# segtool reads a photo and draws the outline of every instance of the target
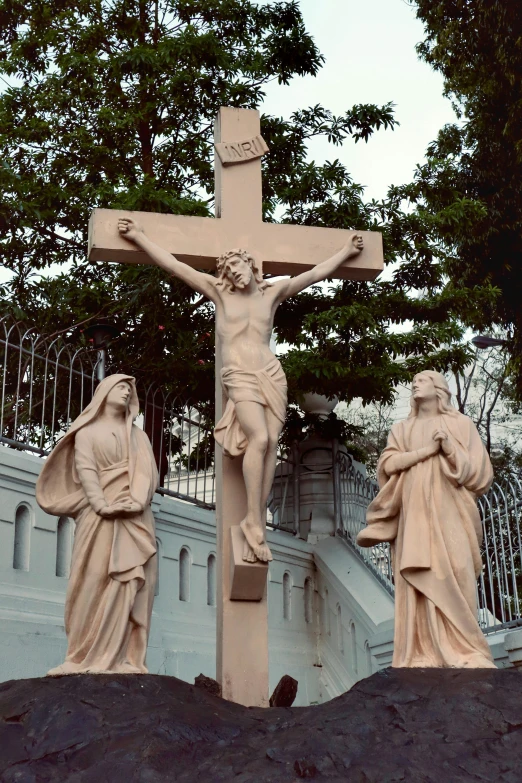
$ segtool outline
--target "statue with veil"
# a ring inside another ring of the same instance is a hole
[[[118,374],[105,378],[98,387],[91,402],[74,422],[45,462],[37,483],[36,494],[38,504],[49,514],[70,516],[76,523],[71,568],[65,604],[65,624],[68,646],[65,662],[48,673],[54,675],[92,672],[147,673],[145,661],[157,572],[155,528],[150,504],[158,483],[158,474],[153,453],[147,435],[132,422],[139,412],[134,377]]]

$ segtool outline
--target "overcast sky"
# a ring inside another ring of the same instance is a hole
[[[442,78],[416,57],[415,46],[423,37],[423,25],[416,20],[414,11],[406,0],[299,0],[307,29],[314,38],[326,60],[317,77],[294,78],[289,86],[268,85],[262,111],[288,118],[292,111],[319,103],[340,115],[356,103],[373,103],[381,105],[391,101],[396,105],[395,114],[401,126],[392,131],[378,131],[368,143],[348,141],[340,149],[321,140],[312,142],[309,156],[319,162],[339,158],[347,167],[356,182],[366,186],[366,197],[379,199],[385,196],[388,186],[410,182],[416,165],[422,162],[426,148],[443,125],[455,118],[449,101],[442,96]],[[9,276],[0,268],[0,283]]]
[[[399,185],[410,181],[416,165],[422,162],[426,148],[443,125],[456,119],[449,100],[442,96],[442,78],[416,56],[415,45],[423,39],[423,25],[416,19],[414,10],[406,0],[299,0],[308,32],[313,36],[326,61],[317,78],[295,78],[288,87],[273,84],[268,87],[263,112],[288,117],[293,110],[320,103],[339,115],[357,103],[384,104],[391,101],[396,105],[395,114],[401,126],[393,131],[380,131],[367,143],[349,141],[340,149],[319,141],[312,144],[310,151],[311,157],[317,161],[338,158],[345,164],[356,182],[367,187],[366,195],[370,198],[382,198],[390,184]]]

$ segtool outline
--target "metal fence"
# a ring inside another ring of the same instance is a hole
[[[104,374],[106,358],[98,348],[74,345],[63,334],[43,335],[8,316],[0,319],[0,445],[45,457],[92,398],[102,369]],[[161,477],[160,493],[211,509],[215,508],[215,486],[213,420],[185,399],[171,394],[156,386],[143,384],[138,377],[137,387],[140,404],[140,414],[136,422],[149,436]],[[290,460],[290,474],[295,484],[295,474]],[[282,524],[280,528],[293,532],[293,527]],[[286,457],[280,455],[279,462],[286,465]],[[271,527],[278,527],[277,521],[270,520]]]
[[[65,342],[61,336],[43,337],[21,323],[4,317],[0,321],[0,379],[1,383],[0,440],[4,445],[18,448],[44,456],[48,454],[71,420],[75,418],[92,397],[95,385],[95,369],[97,361],[97,353],[82,348],[76,349]]]
[[[100,355],[96,348],[76,347],[60,335],[44,336],[5,316],[0,319],[0,444],[45,457],[92,397],[96,386]],[[144,386],[137,381],[141,412],[137,422],[149,435],[162,480],[159,492],[209,508],[215,508],[215,488],[213,424],[209,417],[185,400],[173,396],[154,386]],[[369,548],[357,547],[356,535],[365,525],[367,507],[377,492],[377,484],[354,466],[349,455],[333,446],[333,458],[311,468],[300,464],[298,444],[292,452],[279,457],[272,499],[275,515],[269,519],[269,525],[297,535],[306,531],[306,520],[301,519],[300,484],[303,471],[318,478],[323,493],[325,483],[331,482],[336,529],[392,595],[394,590],[390,545],[382,544]],[[522,539],[521,530],[522,482],[517,476],[500,485],[496,483],[479,502],[483,533],[483,570],[478,583],[479,621],[486,634],[504,627],[522,625]]]
[[[337,534],[343,537],[392,595],[394,591],[390,545],[386,543],[378,544],[372,547],[366,548],[358,546],[356,539],[358,532],[366,526],[366,512],[369,505],[378,492],[378,486],[376,482],[355,468],[350,455],[341,451],[337,451],[334,464],[334,500]]]
[[[521,528],[522,484],[519,477],[514,476],[501,484],[495,483],[487,494],[478,500],[483,530],[482,558],[483,562],[483,570],[478,584],[479,621],[486,633],[494,632],[500,628],[522,625],[522,543]]]
[[[91,399],[96,387],[99,365],[103,358],[97,349],[71,344],[62,334],[45,336],[8,317],[0,318],[0,444],[45,457]],[[137,422],[149,435],[162,479],[160,492],[212,509],[215,503],[212,422],[192,405],[153,386],[144,386],[138,379],[137,386],[141,412]]]
[[[137,421],[149,436],[162,479],[160,493],[168,495],[211,509],[215,508],[215,486],[213,422],[199,410],[179,397],[166,393],[160,388],[153,386],[143,387],[138,381],[137,386],[142,412],[141,416]]]

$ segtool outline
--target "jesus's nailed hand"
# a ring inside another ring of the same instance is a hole
[[[363,250],[364,244],[362,235],[358,233],[354,232],[347,243],[345,245],[342,251],[341,251],[346,259],[348,259],[358,255]]]
[[[123,217],[118,219],[118,230],[120,234],[126,239],[130,241],[135,241],[139,234],[143,233],[143,229],[139,223],[135,220],[131,218],[127,218]]]

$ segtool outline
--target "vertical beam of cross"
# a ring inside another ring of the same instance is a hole
[[[216,509],[218,568],[217,613],[217,678],[221,685],[223,698],[249,706],[268,706],[269,687],[268,674],[268,613],[266,589],[261,601],[230,601],[231,562],[230,528],[239,524],[246,515],[246,495],[242,471],[243,457],[230,458],[223,455],[220,447],[216,445]],[[262,199],[261,162],[260,157],[238,165],[224,166],[216,154],[215,168],[216,204],[216,217],[237,221],[238,227],[262,221]],[[257,135],[261,131],[258,111],[227,108],[221,108],[215,123],[215,143],[240,141]],[[220,382],[221,350],[216,339],[216,422],[220,419],[226,402]]]
[[[214,269],[217,256],[237,246],[256,253],[267,273],[294,275],[311,268],[338,251],[351,238],[351,232],[344,229],[269,223],[262,222],[261,156],[268,149],[259,135],[260,124],[258,111],[225,107],[220,109],[215,128],[216,153],[215,162],[216,218],[127,212],[97,208],[91,216],[89,234],[89,260],[128,263],[152,263],[147,254],[121,236],[118,230],[118,218],[133,217],[143,226],[146,234],[184,263],[199,269]],[[218,587],[217,647],[217,674],[225,698],[247,705],[268,706],[268,638],[266,593],[260,602],[230,600],[231,539],[230,528],[239,524],[246,515],[246,501],[241,458],[229,459],[216,447]],[[346,262],[335,271],[334,278],[372,281],[383,268],[382,238],[379,232],[361,232],[364,238],[364,250],[359,256]],[[216,343],[216,417],[220,419],[225,404],[220,382],[221,348]]]

